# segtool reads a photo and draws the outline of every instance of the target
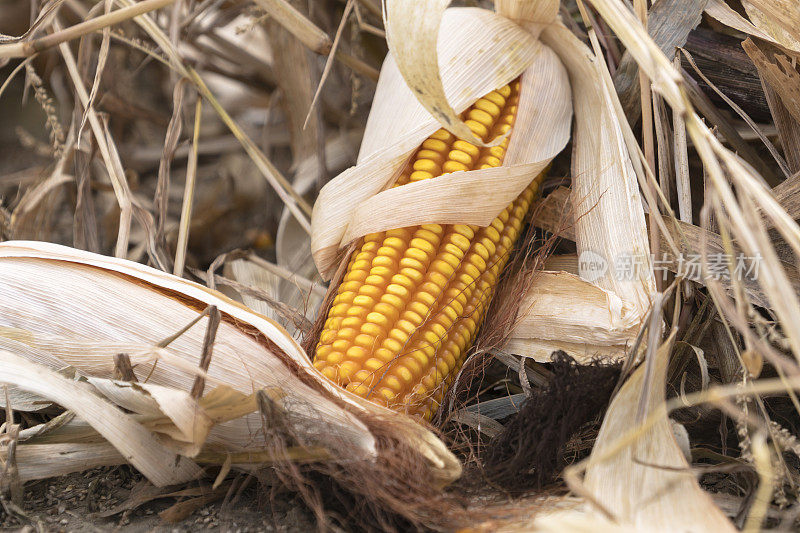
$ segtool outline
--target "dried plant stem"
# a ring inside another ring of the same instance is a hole
[[[115,256],[124,258],[127,254],[133,210],[131,192],[124,174],[120,171],[122,167],[120,162],[115,160],[109,147],[105,129],[94,109],[87,107],[89,103],[89,97],[78,70],[77,64],[70,48],[66,43],[61,43],[59,47],[69,74],[89,121],[94,136],[104,162],[120,208],[120,220],[117,241],[115,249]],[[58,29],[58,22],[53,24]]]
[[[653,130],[653,115],[650,82],[645,72],[639,69],[639,81],[641,92],[642,126],[642,133],[643,147],[647,163],[651,169],[655,167],[655,156]],[[641,22],[644,29],[647,30],[648,25],[647,20],[648,16],[647,11],[647,0],[634,0],[634,8]]]
[[[59,29],[55,32],[42,38],[5,44],[0,44],[0,58],[15,58],[28,57],[45,50],[95,31],[130,19],[145,13],[159,9],[172,3],[176,0],[144,0],[129,6],[94,18],[64,29]]]
[[[337,50],[343,30],[351,12],[354,4],[354,0],[348,0],[346,5],[331,48],[331,52],[328,56],[324,69],[307,114],[303,127],[306,127],[311,117],[325,82],[330,72],[335,54]]]
[[[286,0],[255,0],[255,3],[265,10],[273,19],[300,40],[308,49],[324,56],[330,52],[332,44],[327,34],[319,28]]]
[[[380,74],[379,71],[360,59],[341,50],[335,50],[335,58],[348,67],[356,73],[377,82]]]
[[[642,141],[646,165],[652,170],[656,169],[655,160],[655,144],[653,130],[653,114],[651,88],[650,81],[643,69],[639,69],[639,77],[642,117]],[[648,16],[647,9],[647,0],[634,0],[634,8],[645,30],[647,30],[647,20]],[[651,250],[660,250],[660,234],[655,224],[649,227],[651,244]],[[657,290],[662,290],[662,286],[663,281],[658,275],[655,279]],[[650,185],[654,187],[657,185]]]
[[[113,379],[132,382],[138,382],[138,379],[135,374],[133,369],[129,355],[125,353],[119,353],[114,355],[114,368]]]
[[[679,215],[681,222],[692,223],[691,184],[689,171],[688,150],[686,135],[685,121],[682,113],[678,110],[673,109],[673,121],[674,153]],[[676,56],[674,60],[675,69],[679,70],[681,65],[679,56]]]
[[[221,318],[221,314],[217,306],[213,306],[208,307],[209,319],[204,339],[201,357],[199,367],[204,373],[208,371],[213,353],[213,348]],[[196,377],[190,394],[195,400],[199,400],[202,396],[205,385],[205,378],[201,375]]]
[[[195,112],[195,119],[192,146],[188,160],[182,210],[180,222],[174,268],[173,273],[178,276],[182,276],[184,269],[191,223],[192,212],[195,188],[196,184],[199,138],[202,110],[202,98],[198,98],[196,103]]]
[[[0,87],[0,98],[3,94],[15,77],[22,69],[26,68],[26,65],[32,61],[35,56],[30,56],[24,60],[18,65],[14,68]]]
[[[761,530],[761,527],[770,503],[773,487],[774,472],[768,448],[765,441],[765,437],[762,432],[758,432],[754,436],[751,442],[751,449],[756,469],[759,476],[759,483],[752,506],[744,526],[743,531],[748,532],[756,532]]]

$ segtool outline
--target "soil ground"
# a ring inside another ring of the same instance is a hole
[[[244,490],[236,502],[223,503],[223,498],[193,510],[187,517],[173,523],[166,522],[159,514],[173,506],[182,499],[173,497],[151,501],[131,510],[105,516],[131,499],[131,495],[143,486],[141,476],[128,467],[97,469],[27,484],[24,494],[22,510],[26,516],[10,515],[4,508],[0,508],[0,531],[89,532],[123,532],[127,533],[209,531],[246,533],[251,532],[298,532],[316,530],[316,525],[307,511],[292,495],[286,494],[268,500],[255,484]]]

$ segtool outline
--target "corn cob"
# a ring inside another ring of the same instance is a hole
[[[539,175],[489,226],[427,224],[366,235],[359,249],[352,254],[347,270],[333,301],[316,349],[315,366],[328,378],[360,396],[430,420],[461,367],[481,325],[501,272],[507,261],[543,175]],[[506,153],[508,136],[499,147],[481,148],[456,138],[445,129],[440,129],[424,141],[394,186],[437,177],[447,173],[500,166]],[[461,116],[476,135],[487,141],[512,129],[519,97],[519,81],[486,94]]]

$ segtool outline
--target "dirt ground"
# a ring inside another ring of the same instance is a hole
[[[256,483],[249,484],[234,503],[223,497],[204,505],[195,504],[192,496],[155,499],[130,510],[120,510],[138,495],[150,489],[138,473],[127,467],[97,469],[48,480],[28,483],[25,489],[22,512],[12,515],[7,512],[8,501],[0,509],[0,531],[91,532],[123,532],[127,533],[209,531],[245,533],[250,532],[295,532],[316,530],[316,525],[304,507],[288,494],[268,498]],[[159,513],[188,513],[188,516],[172,523],[165,521]],[[199,490],[198,486],[175,489]],[[238,492],[235,485],[231,495]]]

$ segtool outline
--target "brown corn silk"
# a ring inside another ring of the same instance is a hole
[[[365,235],[358,249],[353,253],[328,315],[315,352],[315,366],[328,378],[351,391],[374,402],[430,420],[459,371],[482,323],[499,278],[522,228],[523,222],[542,178],[542,173],[488,226],[427,224]],[[507,136],[499,146],[482,148],[457,138],[444,129],[440,129],[422,143],[393,187],[454,172],[501,166],[509,140]],[[480,97],[462,116],[474,134],[486,142],[512,130],[519,98],[519,80]]]

